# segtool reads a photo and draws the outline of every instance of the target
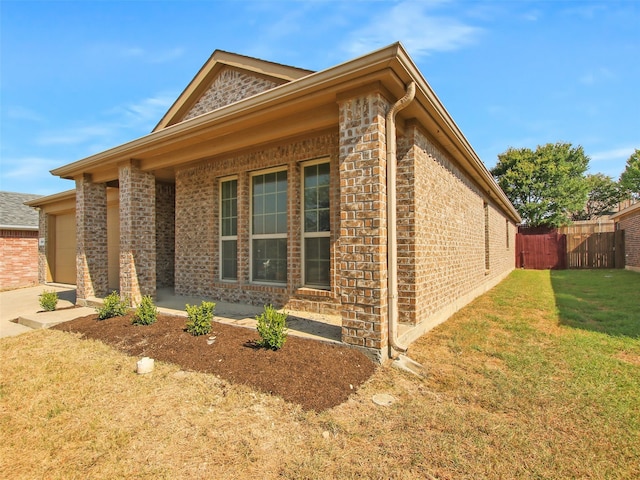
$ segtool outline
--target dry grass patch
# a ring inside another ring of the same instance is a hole
[[[159,363],[151,376],[136,376],[134,359],[98,342],[83,340],[65,332],[41,331],[1,340],[0,478],[231,478],[344,479],[367,478],[422,479],[534,478],[633,479],[640,477],[640,414],[637,401],[640,396],[640,365],[622,360],[640,355],[638,339],[615,337],[560,325],[548,272],[520,271],[412,346],[410,356],[426,365],[430,375],[422,380],[390,367],[380,368],[347,402],[321,413],[306,411],[283,400],[226,382],[212,375],[181,372],[175,365]],[[370,399],[376,393],[391,393],[398,401],[389,407],[376,407]]]

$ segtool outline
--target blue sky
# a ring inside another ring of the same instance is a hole
[[[0,0],[0,190],[48,195],[75,187],[72,181],[55,178],[48,171],[149,133],[216,48],[312,70],[323,70],[400,40],[487,167],[494,167],[498,155],[510,147],[530,147],[560,141],[582,146],[591,159],[590,170],[618,178],[634,148],[640,148],[640,33],[640,1],[457,1],[435,0],[394,1],[324,0],[298,1],[133,1],[60,1]]]

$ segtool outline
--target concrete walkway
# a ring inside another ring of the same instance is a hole
[[[31,331],[35,328],[47,328],[53,325],[92,313],[96,309],[81,309],[75,308],[75,285],[49,284],[0,292],[0,337],[14,336]],[[39,302],[41,292],[53,290],[57,292],[59,299],[56,312],[43,312]]]
[[[14,336],[37,329],[48,328],[54,325],[96,312],[95,306],[102,304],[101,298],[89,299],[89,304],[94,306],[74,308],[76,299],[74,285],[49,284],[15,290],[0,292],[0,337]],[[236,304],[198,297],[176,296],[171,289],[160,289],[157,293],[156,304],[160,312],[177,315],[186,316],[185,304],[200,305],[201,300],[215,301],[215,320],[223,323],[252,328],[256,326],[255,317],[262,312],[262,308],[244,304]],[[287,322],[289,334],[304,337],[333,342],[341,342],[341,316],[327,315],[302,312],[287,311],[289,316]],[[39,296],[44,290],[49,291],[54,290],[58,292],[59,300],[56,312],[42,312],[39,302]]]

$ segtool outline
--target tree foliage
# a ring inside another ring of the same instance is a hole
[[[598,172],[597,174],[588,175],[584,178],[588,186],[588,193],[585,207],[579,211],[574,213],[572,217],[573,220],[589,220],[615,212],[617,206],[621,200],[624,194],[619,184],[610,177]]]
[[[637,199],[640,199],[640,150],[636,148],[634,152],[627,160],[625,169],[621,175],[619,182],[622,187],[627,194]]]
[[[534,151],[527,148],[511,148],[498,156],[498,164],[490,171],[502,189],[518,211],[524,223],[530,226],[542,226],[557,227],[570,223],[572,213],[582,209],[587,199],[588,187],[584,175],[588,167],[589,159],[585,154],[581,146],[574,148],[568,143],[550,143],[539,147]]]

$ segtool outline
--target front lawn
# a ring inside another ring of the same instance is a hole
[[[519,271],[412,345],[409,355],[427,368],[428,376],[422,379],[390,367],[381,368],[343,404],[322,412],[309,411],[273,396],[202,373],[184,371],[174,364],[158,362],[152,375],[135,375],[136,357],[127,356],[113,347],[61,331],[37,331],[0,341],[0,478],[24,479],[41,478],[283,478],[287,479],[362,478],[431,479],[527,478],[640,479],[640,342],[638,337],[640,274],[617,271]],[[380,392],[392,395],[397,400],[389,406],[377,406],[371,399]],[[584,274],[594,273],[583,283]]]

